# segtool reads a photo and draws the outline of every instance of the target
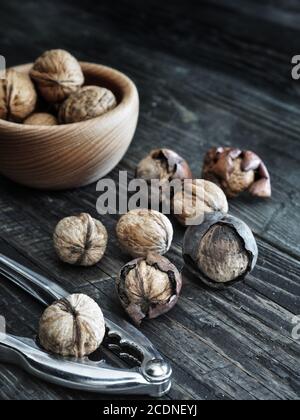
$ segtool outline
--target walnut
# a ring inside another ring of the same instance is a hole
[[[18,72],[13,69],[9,69],[6,73],[6,78],[0,81],[0,118],[3,119],[15,122],[21,122],[34,111],[37,100],[37,95],[33,84],[30,78],[27,74]]]
[[[248,226],[242,221],[232,216],[219,213],[207,214],[204,221],[200,226],[193,226],[188,229],[184,238],[183,253],[187,268],[205,284],[215,288],[230,284],[234,281],[240,280],[244,278],[252,271],[256,264],[258,255],[258,248],[253,234]]]
[[[152,180],[159,180],[161,188],[160,195],[160,202],[167,200],[164,193],[164,185],[176,179],[180,180],[191,179],[192,177],[191,169],[186,161],[174,151],[167,149],[158,149],[153,151],[139,163],[136,172],[136,178],[142,179],[146,180],[150,187]]]
[[[85,86],[72,95],[60,106],[59,117],[60,122],[65,124],[74,123],[91,119],[98,117],[102,115],[116,107],[117,103],[115,96],[111,91],[101,87],[95,86]]]
[[[152,254],[148,254],[147,258],[141,258],[133,261],[125,265],[121,271],[117,283],[117,291],[123,307],[136,324],[140,325],[143,319],[153,319],[167,312],[174,307],[178,300],[182,285],[182,278],[176,267],[168,260],[160,255]]]
[[[101,222],[92,218],[89,214],[83,213],[77,216],[68,217],[59,222],[55,230],[54,237],[54,247],[59,257],[62,261],[73,265],[90,266],[97,264],[102,258],[105,252],[107,246],[108,238],[107,230]]]
[[[30,73],[37,86],[39,91],[45,100],[50,103],[54,103],[61,102],[67,98],[72,93],[79,89],[84,84],[84,76],[79,63],[71,54],[66,51],[58,49],[59,50],[51,50],[46,52],[36,60]]]
[[[168,218],[162,214],[153,210],[142,209],[138,210],[133,210],[121,217],[116,229],[117,234],[121,247],[133,257],[146,257],[149,252],[164,255],[170,248],[173,237],[173,228]]]
[[[72,357],[81,358],[89,355],[98,349],[104,339],[105,333],[105,322],[102,311],[96,302],[88,296],[81,294],[74,294],[64,299],[57,301],[46,309],[40,320],[39,331],[39,340],[42,347],[48,351],[66,357]]]
[[[207,154],[205,158],[203,172],[203,177],[208,180],[214,182],[221,187],[229,198],[233,198],[246,191],[248,191],[254,196],[265,198],[271,197],[271,187],[270,176],[265,165],[259,157],[254,153],[250,151],[242,151],[238,149],[220,147],[216,149],[211,149]]]
[[[31,125],[48,126],[54,126],[58,124],[56,117],[51,114],[47,113],[35,113],[31,115],[23,122],[23,123],[27,125]]]
[[[207,213],[218,212],[228,213],[228,204],[227,199],[223,191],[218,186],[211,182],[200,179],[185,182],[185,189],[176,193],[173,199],[173,209],[175,216],[183,226],[200,224]]]

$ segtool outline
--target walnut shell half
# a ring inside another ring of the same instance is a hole
[[[14,69],[9,69],[6,73],[6,78],[0,81],[0,118],[3,119],[15,122],[21,122],[33,112],[36,106],[37,100],[37,95],[33,84],[30,78],[27,74],[15,71]]]
[[[30,73],[30,75],[35,82],[41,94],[46,101],[50,103],[54,103],[61,102],[67,98],[72,93],[79,89],[84,84],[84,76],[79,63],[71,54],[63,50],[59,49],[55,50],[46,51],[46,52],[36,60]]]
[[[55,230],[54,237],[54,247],[59,257],[62,261],[73,265],[90,266],[97,264],[102,258],[105,252],[107,246],[108,238],[107,230],[101,222],[92,218],[89,214],[83,213],[78,216],[74,216],[66,218],[59,222]]]
[[[40,343],[44,349],[55,354],[67,357],[74,357],[81,358],[90,354],[97,350],[104,338],[105,334],[105,322],[102,311],[96,302],[87,296],[82,294],[75,294],[58,301],[47,308],[41,318],[39,328],[39,339]]]
[[[117,101],[114,95],[110,90],[96,86],[85,86],[72,95],[61,105],[59,113],[59,121],[64,124],[74,123],[84,121],[98,117],[102,115],[116,107]]]

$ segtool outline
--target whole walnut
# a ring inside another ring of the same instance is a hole
[[[79,122],[95,118],[100,116],[115,108],[117,105],[117,101],[115,96],[110,90],[96,86],[85,86],[73,94],[60,106],[59,117],[60,122],[66,124]]]
[[[144,209],[137,210],[133,210],[120,218],[117,226],[116,231],[121,247],[129,254],[134,257],[146,257],[149,252],[164,255],[170,248],[173,237],[173,228],[171,223],[167,217],[157,211]]]
[[[149,254],[146,258],[137,259],[125,265],[120,272],[117,282],[117,291],[122,305],[135,324],[140,325],[143,319],[153,319],[167,312],[174,307],[178,300],[182,285],[182,278],[176,267],[167,259],[157,254]]]
[[[106,330],[105,326],[105,322],[102,311],[96,302],[88,296],[81,294],[74,294],[64,299],[57,301],[46,309],[40,320],[39,329],[39,340],[42,347],[48,351],[66,357],[72,357],[81,358],[89,355],[98,349],[104,338]]]
[[[84,84],[84,76],[79,63],[71,54],[66,51],[60,49],[47,51],[36,60],[30,73],[31,77],[35,82],[41,95],[47,102],[52,103],[62,102],[64,100],[72,93],[79,89]]]
[[[167,149],[157,149],[150,152],[151,153],[139,163],[136,172],[136,178],[143,179],[150,185],[153,180],[160,180],[160,201],[164,201],[166,198],[164,192],[164,185],[176,179],[177,180],[192,179],[192,172],[187,162],[174,151]]]
[[[178,221],[184,226],[201,224],[206,214],[214,212],[219,212],[228,213],[228,204],[227,199],[223,191],[214,183],[200,179],[190,181],[186,181],[182,190],[176,193],[173,199],[173,208],[174,214]]]
[[[57,119],[54,115],[47,113],[35,113],[31,115],[23,122],[23,123],[27,125],[47,126],[54,126],[58,124],[58,120]]]
[[[265,165],[259,157],[254,153],[250,151],[242,151],[238,149],[220,147],[209,150],[205,158],[203,172],[203,177],[215,183],[221,187],[229,198],[233,198],[246,191],[248,191],[254,196],[265,198],[271,197],[271,183],[269,173]]]
[[[258,255],[258,248],[253,234],[248,226],[241,220],[232,216],[219,213],[207,214],[203,223],[198,226],[191,226],[187,231],[184,239],[183,254],[186,266],[190,271],[204,283],[209,286],[215,288],[222,287],[244,278],[252,271],[256,264]]]
[[[37,101],[37,95],[33,84],[30,78],[27,74],[15,71],[14,69],[7,70],[5,79],[0,80],[0,118],[10,121],[17,122],[21,122],[34,111]]]
[[[106,250],[108,239],[107,231],[103,224],[86,213],[82,213],[82,214],[65,218],[58,223],[54,233],[54,247],[59,257],[62,261],[73,265],[90,266],[97,264],[102,258]]]

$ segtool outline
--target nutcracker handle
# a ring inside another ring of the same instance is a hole
[[[35,272],[0,253],[0,274],[7,278],[17,286],[28,293],[44,305],[48,306],[52,304],[54,301],[62,299],[68,296],[70,294],[61,287],[47,278]]]

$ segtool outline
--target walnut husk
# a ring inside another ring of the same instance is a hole
[[[53,126],[58,125],[58,121],[56,117],[54,115],[47,113],[34,113],[24,120],[23,124],[29,125],[44,126]]]
[[[256,241],[250,228],[241,220],[232,216],[219,213],[206,214],[204,223],[198,226],[191,226],[187,231],[184,238],[183,251],[184,260],[189,271],[207,285],[214,288],[218,288],[230,285],[234,282],[242,280],[253,270],[256,264],[258,256],[258,250]]]
[[[251,195],[262,198],[266,198],[271,197],[271,184],[269,172],[261,159],[254,153],[250,151],[244,151],[237,149],[220,147],[209,150],[204,160],[203,175],[204,178],[215,183],[220,186],[229,198],[233,198],[246,191],[248,191]]]
[[[0,81],[0,118],[6,120],[14,122],[21,122],[33,112],[36,106],[37,100],[37,95],[33,84],[30,78],[27,74],[15,71],[13,68],[6,71],[6,78]]]
[[[72,93],[78,90],[84,84],[84,76],[79,63],[71,54],[66,51],[59,49],[47,51],[36,60],[30,73],[31,78],[34,80],[42,97],[49,103],[58,103],[64,100]]]
[[[47,308],[41,318],[39,326],[39,340],[42,347],[49,352],[66,357],[72,357],[81,358],[89,355],[98,349],[104,339],[105,333],[105,321],[101,309],[95,301],[87,296],[82,294],[75,294],[58,301]]]
[[[137,259],[126,264],[121,270],[116,284],[119,297],[122,305],[135,324],[139,326],[143,320],[156,318],[172,309],[177,303],[182,286],[182,278],[176,267],[167,259],[157,254],[150,254],[145,258]]]
[[[117,105],[117,101],[115,95],[110,90],[96,86],[85,86],[72,95],[61,105],[59,113],[59,121],[63,124],[69,124],[89,120],[100,116],[115,108]]]
[[[122,249],[133,257],[146,257],[149,252],[164,255],[170,249],[173,237],[173,228],[171,223],[167,217],[157,211],[145,209],[140,209],[138,210],[133,210],[120,218],[116,230],[117,236]]]
[[[108,238],[107,230],[101,222],[93,218],[88,213],[83,213],[78,216],[73,216],[65,218],[57,224],[54,234],[54,247],[59,257],[62,261],[73,265],[90,266],[97,264],[102,258],[105,252],[107,246]]]
[[[149,155],[147,156],[138,164],[136,172],[136,178],[145,180],[150,186],[152,180],[159,180],[161,188],[160,197],[161,202],[165,200],[166,198],[164,194],[164,184],[172,181],[176,179],[177,180],[192,179],[192,172],[187,162],[182,157],[172,150],[164,148],[151,151]]]
[[[214,183],[200,179],[195,179],[197,180],[185,181],[185,189],[176,193],[173,199],[173,208],[174,214],[178,221],[184,226],[201,224],[207,213],[218,212],[228,213],[228,204],[227,199],[223,191]]]

